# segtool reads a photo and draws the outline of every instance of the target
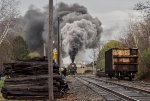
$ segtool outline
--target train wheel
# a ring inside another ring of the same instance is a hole
[[[108,77],[112,79],[112,76],[111,75]]]
[[[121,78],[121,75],[119,71],[117,77],[120,81]]]
[[[131,71],[129,78],[130,82],[134,77],[134,76],[132,72]]]
[[[133,78],[130,76],[129,79],[131,82]]]
[[[119,76],[115,77],[119,80],[120,80],[120,77]]]
[[[112,78],[112,74],[108,74],[109,78]]]
[[[121,80],[124,80],[125,79],[124,76],[121,76]]]

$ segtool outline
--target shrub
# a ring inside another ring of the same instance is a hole
[[[142,54],[142,61],[149,70],[150,70],[150,48],[149,48],[145,50],[144,50]]]
[[[85,74],[88,73],[92,73],[94,71],[90,70],[85,70],[84,74],[85,72]]]

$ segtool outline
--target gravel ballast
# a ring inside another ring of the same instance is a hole
[[[69,91],[64,97],[65,98],[58,99],[55,101],[105,101],[103,97],[92,90],[83,84],[78,81],[73,77],[72,76],[68,76],[67,79],[69,82],[69,86],[70,90]]]

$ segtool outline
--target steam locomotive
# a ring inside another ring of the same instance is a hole
[[[75,63],[71,63],[68,67],[68,74],[71,75],[75,75],[77,72],[77,67]]]

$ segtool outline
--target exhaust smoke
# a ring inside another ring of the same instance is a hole
[[[57,30],[58,30],[57,26],[57,22],[58,16],[60,19],[60,33],[62,37],[62,43],[63,57],[67,57],[69,55],[73,63],[75,59],[75,57],[79,51],[87,49],[96,48],[97,44],[100,39],[101,34],[102,30],[101,23],[98,18],[93,18],[88,12],[86,7],[77,4],[69,5],[68,5],[64,3],[59,3],[58,7],[56,8],[54,8],[54,38],[55,42],[54,46],[58,47],[57,46]],[[42,48],[44,43],[47,43],[48,31],[48,9],[46,8],[44,12],[43,12],[36,8],[32,6],[33,7],[30,7],[23,18],[24,20],[24,35],[23,33],[24,38],[27,42],[30,50],[32,51],[36,51],[43,50],[43,48]]]

